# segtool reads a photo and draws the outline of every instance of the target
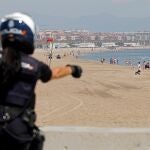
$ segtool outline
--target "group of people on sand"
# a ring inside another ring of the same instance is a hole
[[[109,63],[112,64],[118,64],[118,59],[114,58],[110,58]],[[101,62],[102,64],[106,62],[106,59],[104,58],[97,58],[97,61]]]
[[[110,58],[110,64],[118,64],[118,59],[114,58]]]
[[[150,68],[150,64],[148,60],[148,62],[144,61],[143,60],[143,64],[142,67],[140,62],[138,62],[137,67],[137,72],[136,70],[135,75],[140,75],[143,67],[143,69],[149,69]]]
[[[149,69],[150,67],[150,62],[148,61],[149,62],[144,61],[143,64],[143,68],[145,69]]]

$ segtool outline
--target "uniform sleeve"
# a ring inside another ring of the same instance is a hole
[[[40,78],[42,82],[47,82],[51,79],[52,75],[52,71],[51,70],[46,64],[42,63],[41,62],[39,69],[39,78]]]

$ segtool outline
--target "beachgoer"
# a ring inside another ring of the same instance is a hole
[[[139,61],[138,63],[138,67],[137,65],[138,69],[135,73],[135,75],[140,75],[141,73],[141,65]]]
[[[56,57],[57,59],[61,59],[61,57],[59,53]]]
[[[110,58],[110,64],[113,64],[113,60],[114,59]]]
[[[101,58],[101,62],[102,64],[106,61],[105,60],[104,58]]]
[[[76,78],[80,78],[82,73],[82,69],[80,66],[68,64],[68,65],[61,67],[57,67],[52,69],[47,65],[40,61],[30,56],[34,51],[34,39],[36,31],[34,22],[31,17],[25,14],[18,12],[4,16],[1,21],[0,30],[2,49],[0,57],[0,120],[0,150],[8,150],[12,149],[17,150],[42,150],[44,139],[44,137],[35,123],[36,119],[35,106],[35,88],[36,84],[39,79],[43,82],[48,82],[49,80],[56,79],[69,75],[71,75]]]
[[[144,69],[149,69],[150,67],[150,65],[148,61],[144,66]]]

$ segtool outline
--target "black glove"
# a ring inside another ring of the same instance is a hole
[[[79,66],[75,65],[71,65],[67,64],[69,65],[65,65],[71,67],[72,71],[72,76],[75,78],[80,78],[82,73],[82,68]]]

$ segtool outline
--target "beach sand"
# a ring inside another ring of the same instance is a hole
[[[76,64],[82,66],[83,70],[83,76],[79,79],[72,78],[72,76],[68,76],[57,80],[53,80],[45,84],[39,81],[36,87],[37,100],[36,103],[37,119],[37,123],[40,127],[45,126],[74,126],[97,127],[150,127],[150,70],[143,70],[141,75],[134,76],[135,68],[116,65],[111,65],[106,63],[102,64],[100,62],[88,61],[77,59],[72,56],[68,56],[68,50],[59,52],[58,50],[54,55],[60,53],[62,57],[65,53],[66,56],[60,59],[53,58],[50,65],[52,67],[60,66],[68,64]],[[47,63],[47,57],[46,52],[37,51],[33,56],[46,63]]]

